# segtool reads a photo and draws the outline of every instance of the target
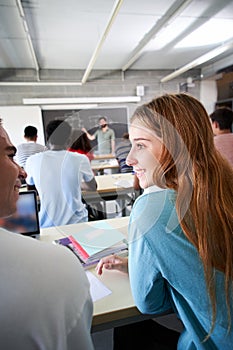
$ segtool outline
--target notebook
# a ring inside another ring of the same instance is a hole
[[[25,191],[19,193],[19,198],[17,202],[17,211],[12,215],[6,218],[1,219],[0,223],[2,227],[12,232],[18,233],[20,234],[37,238],[40,233],[40,229],[38,215],[38,209],[36,191]]]
[[[84,261],[91,257],[104,250],[116,244],[125,239],[125,237],[119,230],[114,228],[108,223],[103,221],[99,221],[93,225],[95,226],[90,225],[84,229],[78,232],[73,234],[69,237],[71,241],[77,250],[81,249],[80,250],[80,254]]]
[[[101,221],[94,224],[94,226],[90,225],[76,233],[71,235],[54,241],[54,243],[59,244],[65,246],[73,251],[77,256],[80,260],[84,267],[90,267],[96,264],[102,257],[113,254],[117,254],[125,252],[129,249],[125,237],[119,230],[114,228],[106,222]]]

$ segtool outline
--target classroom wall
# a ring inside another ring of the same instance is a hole
[[[4,107],[0,106],[0,115],[3,120],[3,126],[7,131],[13,144],[17,146],[19,144],[25,141],[23,136],[24,134],[24,129],[27,125],[31,125],[37,127],[38,131],[38,143],[45,144],[42,119],[41,113],[41,109],[37,106],[10,106]]]
[[[164,70],[129,70],[123,73],[122,71],[93,70],[87,82],[81,86],[1,86],[0,91],[0,105],[4,106],[9,105],[23,105],[23,98],[42,98],[83,97],[133,96],[136,96],[137,85],[144,85],[144,96],[142,96],[142,102],[148,101],[155,96],[160,95],[166,92],[175,92],[179,91],[179,84],[186,81],[188,76],[200,76],[200,70],[193,70],[181,76],[166,83],[160,83],[160,79],[172,71]],[[40,70],[40,77],[41,81],[80,81],[84,71],[74,70]],[[36,81],[35,71],[28,69],[0,69],[0,81],[21,81],[25,82],[30,81]],[[196,97],[199,97],[199,84],[197,82],[192,90]]]
[[[8,131],[13,141],[16,145],[23,142],[23,130],[25,126],[29,124],[34,125],[38,128],[39,134],[38,142],[44,144],[44,136],[41,110],[39,106],[27,106],[23,105],[23,98],[53,98],[78,97],[136,96],[137,85],[144,85],[144,95],[139,103],[131,103],[117,104],[118,107],[122,106],[128,108],[128,116],[130,117],[138,105],[149,101],[156,96],[166,93],[172,93],[179,92],[181,84],[185,83],[190,75],[194,77],[200,76],[200,71],[196,69],[188,72],[185,74],[164,84],[160,83],[161,78],[169,73],[169,71],[147,70],[128,70],[124,74],[120,71],[97,71],[93,70],[87,83],[82,86],[1,86],[0,93],[0,114],[4,121],[4,125]],[[200,100],[210,112],[216,101],[216,92],[215,81],[204,81],[196,80],[194,86],[187,91]],[[83,71],[66,70],[42,70],[40,73],[41,80],[55,81],[78,81],[82,77]],[[0,70],[0,79],[11,81],[30,81],[35,80],[35,72],[29,69],[13,70],[14,69]],[[106,107],[116,107],[116,105],[103,104],[98,106],[99,108]]]
[[[206,109],[209,115],[210,114],[215,110],[215,104],[217,100],[217,82],[214,80],[204,80],[206,81],[202,81],[200,85],[200,101],[202,102]]]

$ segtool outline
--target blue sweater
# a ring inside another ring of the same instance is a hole
[[[173,309],[184,324],[184,330],[180,337],[178,345],[178,350],[211,349],[228,350],[233,348],[233,329],[227,334],[228,325],[227,312],[224,294],[224,275],[216,270],[217,318],[215,328],[208,341],[202,342],[210,330],[211,322],[211,307],[209,298],[207,293],[202,263],[195,247],[188,241],[180,227],[175,208],[175,192],[168,190],[153,191],[153,187],[136,200],[131,214],[129,226],[129,273],[132,292],[136,304],[141,313],[155,315]]]

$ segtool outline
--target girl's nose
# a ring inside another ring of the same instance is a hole
[[[129,166],[134,166],[137,162],[134,158],[132,154],[132,149],[128,154],[126,160],[126,164]]]

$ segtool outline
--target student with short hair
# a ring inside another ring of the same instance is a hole
[[[121,174],[122,173],[132,173],[133,169],[133,167],[126,164],[126,159],[129,152],[131,148],[131,144],[129,140],[129,135],[128,133],[124,133],[121,140],[116,146],[115,154],[119,164]]]
[[[67,151],[69,145],[71,132],[71,127],[66,121],[60,120],[53,120],[48,123],[46,130],[49,149],[42,153],[38,153],[29,157],[26,163],[25,169],[28,175],[26,181],[30,190],[35,188],[38,192],[40,200],[40,205],[39,218],[41,227],[47,227],[65,225],[88,221],[88,212],[82,200],[82,189],[89,191],[95,191],[97,187],[93,172],[90,165],[90,162],[86,156],[81,154]]]
[[[93,140],[97,139],[98,149],[98,154],[102,155],[109,154],[114,154],[115,152],[115,134],[114,130],[109,127],[108,124],[107,117],[100,117],[99,120],[99,127],[95,132],[94,134],[90,134],[85,128],[82,128],[82,131],[86,134],[89,139],[89,140]]]
[[[17,146],[16,162],[22,167],[24,168],[25,166],[26,161],[28,157],[39,152],[42,152],[46,150],[46,147],[38,143],[37,144],[38,133],[37,128],[33,126],[29,125],[24,129],[24,137],[26,142],[23,143]]]
[[[215,110],[211,115],[210,113],[210,118],[212,122],[212,127],[214,135],[214,140],[215,146],[222,155],[225,158],[229,161],[232,166],[233,166],[233,135],[232,130],[233,116],[233,112],[230,108],[224,107],[219,107],[219,108]]]
[[[8,350],[36,350],[93,350],[93,346],[90,331],[92,319],[93,307],[89,289],[89,282],[81,265],[73,253],[63,247],[57,246],[50,243],[44,243],[32,238],[23,236],[0,228],[0,276],[1,280],[0,295],[0,349]],[[11,142],[0,121],[0,217],[6,217],[16,212],[16,203],[19,197],[19,189],[21,185],[21,180],[26,177],[26,173],[14,160],[16,149]]]
[[[86,155],[90,161],[94,159],[94,153],[93,155],[91,144],[85,132],[84,134],[81,130],[77,129],[73,131],[72,138],[72,143],[70,147],[69,146],[68,151],[73,152],[75,152]]]

